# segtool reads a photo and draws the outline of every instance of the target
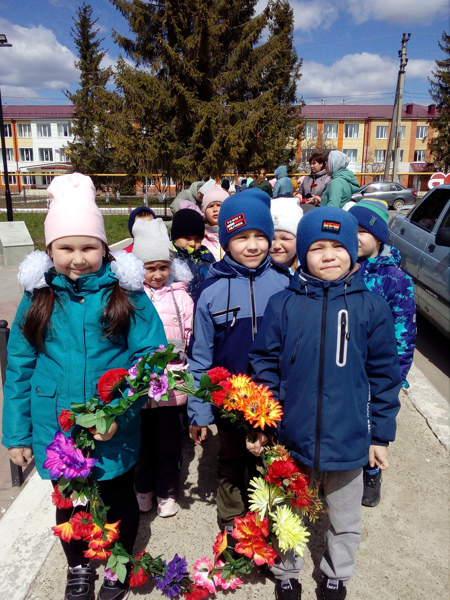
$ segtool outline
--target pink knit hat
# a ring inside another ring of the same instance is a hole
[[[204,215],[207,208],[211,203],[216,202],[222,202],[229,197],[229,193],[225,190],[219,185],[216,184],[210,188],[205,194],[203,198],[202,205],[201,207]]]
[[[91,178],[79,173],[57,176],[51,183],[47,190],[50,204],[48,214],[45,220],[45,241],[47,246],[57,239],[70,236],[82,236],[93,237],[107,243],[103,217],[96,203],[96,191]]]

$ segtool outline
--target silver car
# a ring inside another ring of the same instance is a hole
[[[352,199],[355,203],[366,197],[374,198],[385,201],[388,205],[388,207],[397,210],[407,204],[415,204],[417,199],[416,197],[417,193],[416,190],[409,188],[405,188],[398,183],[381,181],[378,181],[363,185],[359,191],[352,195]]]
[[[401,266],[412,278],[415,284],[415,293],[417,309],[448,337],[450,337],[450,185],[440,185],[429,191],[423,199],[406,214],[397,213],[391,220],[390,225],[389,243],[397,248],[401,254]]]

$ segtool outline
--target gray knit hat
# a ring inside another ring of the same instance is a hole
[[[169,261],[171,264],[174,258],[174,253],[172,245],[169,239],[167,228],[162,219],[159,218],[151,221],[146,221],[141,219],[137,219],[133,226],[132,233],[134,241],[132,253],[144,263],[155,261]]]

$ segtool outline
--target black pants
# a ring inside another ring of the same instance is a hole
[[[118,541],[123,544],[128,553],[132,554],[139,524],[139,509],[133,485],[133,468],[122,475],[110,480],[99,481],[99,491],[105,506],[110,506],[107,515],[107,523],[114,523],[120,520]],[[73,540],[66,542],[61,539],[62,546],[69,566],[74,567],[89,561],[84,557],[84,552],[87,548],[87,542],[80,540]],[[69,521],[73,513],[83,510],[89,511],[89,507],[78,506],[74,509],[56,509],[56,525]],[[52,481],[53,486],[56,486],[57,481]]]
[[[144,493],[154,491],[159,498],[176,498],[179,486],[182,451],[182,430],[181,415],[183,410],[183,406],[166,406],[159,408],[141,410],[141,446],[139,459],[135,467],[135,487],[137,492]]]

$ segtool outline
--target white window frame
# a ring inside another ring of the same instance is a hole
[[[356,148],[345,148],[341,151],[349,157],[349,162],[352,163],[357,163],[358,151],[358,149]],[[355,156],[355,160],[352,160],[352,157]],[[351,153],[353,154],[348,154]]]
[[[355,139],[359,138],[359,123],[346,123],[348,124],[344,124],[344,139]]]
[[[380,126],[376,126],[376,139],[387,139],[388,137],[388,126],[382,125],[378,125]]]
[[[34,158],[34,155],[33,148],[27,148],[29,147],[25,148],[19,148],[19,160],[22,162],[33,162]]]
[[[58,123],[58,128],[57,126],[58,132],[58,137],[71,137],[72,135],[71,128],[71,124],[70,122],[66,122],[64,123]]]
[[[306,123],[304,127],[303,136],[306,139],[316,139],[318,134],[318,124],[316,123]]]
[[[8,174],[8,177],[9,185],[17,185],[17,182],[16,175],[14,175]],[[5,185],[5,181],[3,173],[1,177],[2,185]]]
[[[41,186],[42,185],[50,185],[50,184],[54,178],[54,176],[48,175],[43,175],[41,176],[42,182]]]
[[[374,162],[378,162],[377,163],[386,161],[386,150],[382,150],[378,149],[374,151]]]
[[[323,137],[326,139],[337,139],[338,137],[338,123],[324,123],[323,128]]]
[[[14,160],[14,149],[9,147],[7,147],[6,150],[6,158],[7,162],[13,162]]]
[[[11,138],[12,136],[12,124],[10,123],[4,123],[4,137],[7,138]]]
[[[422,140],[428,137],[428,135],[429,127],[426,125],[421,125],[416,127],[416,139]]]
[[[51,131],[51,123],[38,123],[37,128],[37,137],[40,138],[47,138],[52,136]]]
[[[31,124],[29,123],[18,123],[17,126],[18,137],[21,138],[31,138],[32,136]]]
[[[406,126],[401,126],[401,139],[405,139],[406,130]]]
[[[314,149],[308,148],[302,148],[301,151],[301,163],[309,163],[309,160],[312,155],[315,151]]]
[[[414,153],[414,162],[426,162],[426,149],[416,149]],[[423,157],[424,158],[419,158],[419,152],[421,157],[422,155]]]
[[[39,155],[39,161],[42,162],[53,162],[53,149],[51,148],[40,148],[38,149]],[[47,155],[48,156],[50,157],[48,159]]]
[[[23,176],[22,177],[22,184],[25,185],[36,185],[36,177],[33,175],[25,175]]]

